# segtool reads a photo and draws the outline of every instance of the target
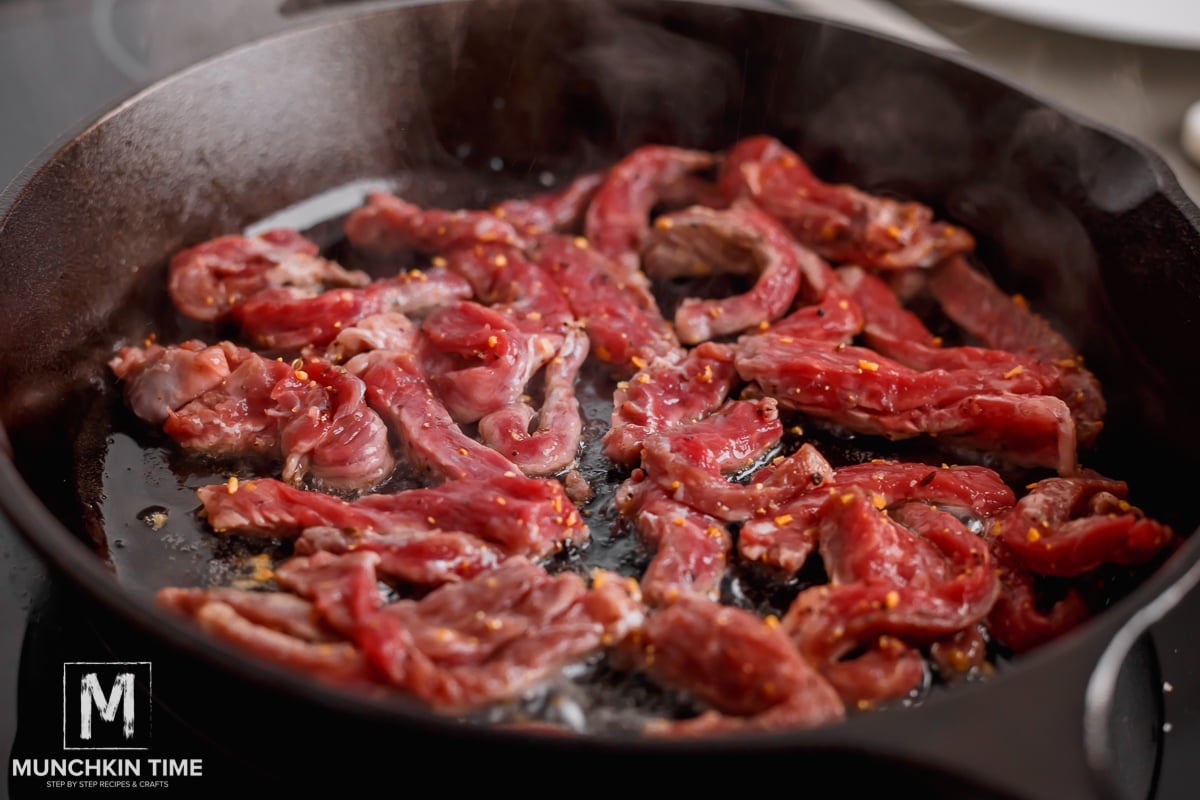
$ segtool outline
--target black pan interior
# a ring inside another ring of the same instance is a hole
[[[1111,409],[1099,449],[1087,465],[1132,482],[1133,501],[1185,532],[1200,518],[1187,496],[1200,438],[1194,403],[1200,380],[1189,359],[1200,325],[1200,280],[1192,266],[1200,255],[1198,218],[1155,156],[952,62],[834,26],[712,5],[638,0],[592,1],[482,0],[418,6],[315,27],[217,59],[137,98],[76,139],[15,195],[0,234],[0,415],[22,476],[69,530],[87,532],[98,475],[94,453],[77,458],[77,443],[88,414],[113,402],[104,363],[118,339],[189,333],[172,327],[162,288],[166,255],[209,237],[239,230],[301,200],[365,178],[401,181],[411,199],[430,204],[472,204],[605,164],[646,141],[720,150],[743,135],[770,132],[796,148],[823,177],[925,202],[978,235],[980,258],[1002,286],[1024,295],[1074,341],[1103,381]],[[107,489],[135,512],[158,503],[137,482],[116,480]],[[205,570],[210,553],[175,549],[184,569]],[[147,574],[129,583],[148,590],[162,583]],[[154,555],[138,570],[154,571]]]

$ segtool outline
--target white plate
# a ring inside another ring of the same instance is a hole
[[[1200,49],[1200,0],[955,0],[960,3],[977,9],[1042,25],[1104,38],[1179,48]]]

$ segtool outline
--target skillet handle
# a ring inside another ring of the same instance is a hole
[[[1126,733],[1117,717],[1115,706],[1122,690],[1123,666],[1140,641],[1145,641],[1149,628],[1163,618],[1200,584],[1200,562],[1196,562],[1168,588],[1136,612],[1114,635],[1099,659],[1087,685],[1085,697],[1084,742],[1087,761],[1106,800],[1121,800],[1129,794],[1121,792],[1122,774],[1117,758],[1121,750],[1116,740],[1125,738]],[[1161,705],[1161,693],[1155,695]],[[1161,726],[1157,732],[1161,741]],[[1162,685],[1160,680],[1155,691]]]

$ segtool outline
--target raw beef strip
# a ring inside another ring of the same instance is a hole
[[[714,162],[713,155],[703,152],[648,144],[635,150],[615,165],[607,172],[588,209],[585,227],[587,238],[599,252],[616,260],[624,273],[634,272],[638,266],[638,252],[642,241],[650,226],[650,214],[660,197],[686,175],[710,167]]]
[[[485,478],[518,471],[513,463],[498,453],[464,434],[435,395],[413,357],[393,351],[371,351],[357,356],[347,364],[347,369],[361,378],[366,385],[368,402],[389,424],[396,433],[411,465],[438,480],[444,480],[468,477]]]
[[[305,347],[325,345],[335,339],[340,330],[373,315],[394,312],[418,316],[470,296],[472,291],[464,279],[446,270],[436,268],[426,271],[414,270],[374,282],[362,289],[337,289],[314,296],[294,289],[272,289],[261,292],[233,308],[232,315],[244,334],[259,346],[274,352],[295,352]]]
[[[993,373],[970,370],[914,370],[865,348],[834,345],[770,333],[740,339],[735,363],[743,379],[757,381],[766,393],[779,399],[780,405],[832,422],[852,431],[900,440],[923,434],[941,437],[939,442],[965,450],[980,451],[1003,462],[1024,467],[1049,467],[1067,475],[1077,465],[1074,421],[1067,406],[1057,398],[1038,394],[1042,384],[1036,375],[1021,372]]]
[[[1029,570],[1041,575],[1078,576],[1106,563],[1127,565],[1147,562],[1172,544],[1173,536],[1170,528],[1146,517],[1141,510],[1127,503],[1127,487],[1125,482],[1110,480],[1089,472],[1082,477],[1045,479],[1041,481],[1005,516],[997,520],[992,531]]]
[[[753,519],[744,524],[739,535],[739,554],[748,561],[763,563],[791,574],[798,572],[815,546],[820,511],[831,491],[845,491],[853,487],[863,490],[881,507],[890,509],[911,501],[926,502],[980,519],[988,519],[1009,510],[1015,502],[1013,492],[993,470],[975,466],[935,467],[917,463],[886,462],[882,461],[844,467],[834,471],[829,480],[818,483],[778,509],[773,516]]]
[[[208,485],[197,490],[211,526],[219,533],[288,538],[314,527],[334,528],[354,536],[363,531],[381,534],[442,531],[466,533],[497,545],[504,554],[540,558],[569,542],[585,541],[589,530],[557,481],[503,475],[490,478],[449,481],[436,487],[409,490],[393,494],[368,494],[350,503],[323,493],[298,490],[271,478],[240,482],[233,492],[227,484]]]
[[[454,365],[430,377],[430,382],[453,419],[462,423],[476,422],[482,417],[516,402],[535,373],[554,356],[562,341],[559,335],[521,332],[504,314],[473,302],[461,302],[439,310],[424,321],[422,329],[432,346],[442,352],[456,357]]]
[[[566,325],[573,321],[574,315],[560,287],[546,270],[526,257],[519,249],[504,245],[476,245],[456,249],[434,259],[435,264],[444,263],[449,270],[461,276],[471,284],[477,300],[506,315],[517,328],[526,333],[562,333]]]
[[[548,236],[542,242],[538,263],[559,287],[576,318],[585,325],[596,357],[628,375],[657,356],[675,362],[684,356],[677,339],[658,308],[645,275],[638,270],[623,273],[616,263],[589,245],[586,239]]]
[[[698,207],[658,217],[643,247],[644,269],[653,278],[698,277],[719,272],[757,276],[753,288],[744,294],[718,299],[686,298],[675,314],[676,333],[684,344],[692,344],[741,331],[781,317],[788,311],[800,287],[801,277],[796,246],[786,230],[751,204],[739,202],[727,212]]]
[[[603,647],[617,644],[643,623],[637,582],[598,570],[590,590],[578,576],[568,573],[552,576],[520,557],[508,559],[495,569],[464,582],[442,586],[419,601],[403,600],[384,606],[372,580],[377,557],[367,553],[336,556],[322,553],[308,558],[295,558],[280,568],[279,577],[290,589],[314,601],[333,625],[345,631],[392,684],[443,710],[463,710],[514,696],[557,673],[563,666]]]
[[[1106,406],[1098,380],[1083,365],[1082,359],[1067,340],[1050,326],[1048,322],[1030,310],[1024,298],[1007,296],[985,275],[971,267],[963,257],[948,259],[931,273],[929,286],[945,314],[965,331],[989,347],[1026,355],[1055,364],[1061,371],[1059,395],[1067,401],[1077,422],[1077,437],[1084,446],[1090,445],[1102,429]]]
[[[138,417],[153,424],[163,424],[171,413],[218,385],[228,377],[231,371],[230,360],[236,362],[243,358],[241,349],[227,343],[209,346],[197,340],[190,340],[178,346],[151,344],[144,348],[122,347],[109,364],[117,378],[124,382],[124,396],[127,404]]]
[[[734,352],[729,346],[706,342],[692,350],[681,363],[659,360],[638,365],[640,370],[631,380],[619,383],[615,393],[611,427],[603,438],[605,453],[615,463],[626,465],[637,464],[646,437],[681,423],[698,421],[721,406],[735,381]]]
[[[521,233],[532,238],[553,232],[571,232],[582,222],[588,206],[605,177],[603,173],[588,173],[576,178],[560,191],[541,194],[528,199],[509,199],[493,207],[492,213],[511,224]]]
[[[918,203],[901,201],[870,195],[848,185],[831,185],[817,179],[798,155],[773,138],[758,135],[738,142],[725,158],[720,179],[721,188],[728,201],[747,196],[769,214],[784,224],[799,241],[832,261],[854,263],[878,269],[929,267],[947,257],[974,248],[974,240],[964,229],[934,221],[930,209]]]
[[[541,409],[536,412],[526,403],[518,401],[485,416],[479,422],[479,433],[481,441],[511,459],[527,475],[555,475],[575,463],[579,451],[583,428],[581,412],[575,393],[575,382],[588,353],[588,338],[580,328],[571,328],[566,331],[562,346],[546,367],[544,399]],[[530,425],[536,415],[538,425],[531,432]]]
[[[747,612],[695,597],[683,597],[648,619],[637,639],[637,657],[643,667],[660,681],[689,690],[716,709],[691,720],[653,722],[647,732],[681,736],[695,736],[713,733],[803,728],[841,720],[845,709],[835,690],[804,660],[780,628]]]
[[[319,247],[293,230],[280,229],[266,232],[257,237],[225,236],[201,244],[174,255],[169,266],[169,292],[177,308],[186,316],[205,321],[222,321],[235,304],[268,288],[291,287],[306,292],[341,286],[360,287],[370,283],[370,277],[362,272],[345,270],[335,263],[318,257]]]
[[[344,224],[346,237],[352,245],[384,254],[392,254],[410,250],[435,253],[478,243],[500,243],[522,248],[526,247],[526,241],[510,223],[487,211],[423,209],[386,192],[373,192],[368,194],[366,203],[348,216]]]

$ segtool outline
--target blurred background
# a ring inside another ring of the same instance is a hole
[[[1195,0],[771,0],[741,0],[744,5],[780,6],[848,22],[932,47],[961,51],[971,61],[1062,105],[1151,144],[1163,155],[1193,198],[1200,198],[1200,167],[1186,158],[1179,143],[1186,109],[1200,100],[1200,3]],[[0,110],[0,181],[5,183],[56,136],[141,85],[235,45],[324,14],[338,13],[345,0],[0,0]],[[1200,151],[1200,122],[1197,118],[1196,143]]]
[[[849,0],[743,0],[742,5],[780,6],[835,19],[955,54],[1058,104],[1150,144],[1169,162],[1185,190],[1200,201],[1200,154],[1190,161],[1182,144],[1187,110],[1200,100],[1200,0]],[[0,0],[0,187],[9,184],[33,158],[109,106],[156,79],[233,46],[329,14],[343,13],[346,0]],[[1194,756],[1200,753],[1200,659],[1194,631],[1200,628],[1200,594],[1196,593],[1155,629],[1154,640],[1166,685],[1163,696],[1167,725],[1158,797],[1197,797],[1200,778]],[[26,629],[43,623],[38,606],[55,592],[54,583],[13,531],[0,518],[0,752],[9,752],[16,725],[16,686]],[[1200,153],[1200,112],[1193,113],[1195,152]]]

